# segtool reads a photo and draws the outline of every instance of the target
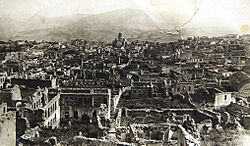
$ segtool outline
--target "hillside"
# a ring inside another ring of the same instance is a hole
[[[4,26],[0,26],[0,30],[6,30],[7,26],[12,27],[1,34],[0,39],[11,39],[16,40],[16,39],[39,40],[57,41],[62,40],[69,40],[77,38],[81,38],[89,40],[112,41],[118,32],[123,32],[128,40],[135,39],[157,41],[172,41],[177,39],[179,37],[177,35],[173,35],[160,33],[157,24],[148,16],[144,12],[139,10],[129,9],[123,9],[92,15],[84,15],[72,16],[53,18],[48,18],[38,15],[35,16],[29,19],[25,22],[12,22],[12,24],[5,24]]]

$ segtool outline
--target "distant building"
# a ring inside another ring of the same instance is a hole
[[[17,74],[21,72],[23,68],[23,62],[19,61],[20,60],[10,59],[12,60],[7,60],[4,65],[3,69],[10,75],[11,74]]]
[[[115,38],[115,40],[113,42],[113,47],[119,48],[124,47],[126,47],[127,43],[126,39],[124,38],[122,33],[120,32],[119,31],[117,38]]]
[[[0,72],[0,89],[3,89],[4,87],[5,82],[7,77],[7,72]]]
[[[149,98],[153,97],[153,86],[151,82],[146,82],[136,81],[132,81],[131,86],[130,97],[133,98]]]
[[[188,92],[192,94],[195,92],[195,84],[192,82],[180,82],[176,84],[172,90],[174,94],[178,94],[181,93],[182,94]]]

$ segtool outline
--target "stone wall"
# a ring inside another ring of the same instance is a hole
[[[66,88],[62,90],[60,94],[60,100],[61,112],[60,110],[61,118],[64,119],[71,118],[80,119],[84,116],[86,115],[89,117],[93,117],[93,113],[98,111],[103,104],[105,105],[105,116],[106,118],[110,118],[111,104],[111,90],[106,88],[73,88]]]
[[[44,116],[46,120],[44,122],[44,127],[50,127],[54,128],[59,126],[58,125],[60,121],[60,107],[59,102],[60,96],[58,93],[54,98],[49,101],[43,108],[44,112],[43,115],[44,113],[43,118]]]
[[[166,122],[169,113],[173,113],[177,116],[175,116],[176,121],[182,121],[185,116],[185,115],[189,115],[198,123],[207,119],[211,119],[214,123],[217,119],[217,117],[215,117],[207,112],[194,109],[164,109],[160,110],[150,109],[126,109],[125,111],[127,116],[126,119],[123,115],[122,120],[122,121],[127,120],[127,121],[122,123],[122,125],[126,125],[128,123],[126,122],[135,123],[141,124],[149,122],[153,123]],[[177,119],[179,117],[182,119]]]
[[[107,140],[103,140],[92,138],[88,138],[81,136],[77,136],[73,139],[75,140],[70,144],[75,145],[94,145],[98,146],[96,145],[101,146],[134,146],[134,145],[129,143],[123,142],[112,142]]]
[[[16,113],[11,111],[9,112],[8,112],[4,114],[0,115],[0,145],[3,146],[15,146],[16,144]]]
[[[245,128],[249,130],[250,128],[250,115],[244,115],[241,117],[242,123],[244,127]]]
[[[192,136],[191,134],[186,131],[183,127],[179,125],[178,128],[178,136],[177,140],[178,142],[177,146],[200,146],[200,141]]]
[[[7,112],[7,103],[1,103],[0,106],[0,115],[1,115]]]
[[[230,104],[233,100],[231,96],[231,93],[229,92],[224,92],[220,93],[216,93],[215,96],[215,101],[214,105],[215,107],[226,106]]]

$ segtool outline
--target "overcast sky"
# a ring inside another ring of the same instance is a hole
[[[192,17],[195,11],[199,8],[198,12],[196,14],[190,22],[185,27],[221,26],[229,28],[236,32],[248,32],[248,27],[250,24],[250,0],[0,0],[0,16],[15,17],[13,18],[24,20],[31,17],[35,15],[41,15],[49,17],[54,17],[67,15],[82,14],[93,14],[100,13],[117,9],[129,8],[142,10],[154,20],[158,24],[162,27],[167,26],[180,27]]]

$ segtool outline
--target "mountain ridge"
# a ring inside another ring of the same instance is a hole
[[[142,40],[161,41],[172,41],[178,39],[179,36],[175,35],[165,34],[159,32],[160,28],[159,29],[157,25],[147,14],[140,10],[134,9],[119,9],[98,14],[88,15],[69,16],[54,18],[48,18],[43,16],[37,15],[31,17],[28,21],[20,23],[20,22],[13,23],[16,25],[10,24],[5,24],[5,26],[0,27],[0,31],[5,30],[0,36],[0,39],[9,40],[9,39],[16,40],[20,39],[29,40],[45,40],[50,41],[71,40],[76,38],[80,38],[88,40],[107,41],[112,41],[118,32],[123,32],[125,37],[129,40],[138,39]],[[7,31],[4,28],[4,27],[8,26],[14,26]]]

